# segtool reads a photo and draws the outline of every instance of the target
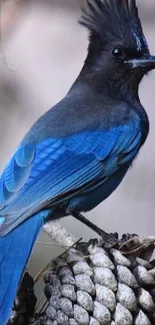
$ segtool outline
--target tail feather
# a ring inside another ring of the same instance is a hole
[[[29,219],[16,228],[10,233],[5,236],[0,238],[0,325],[6,325],[9,318],[18,287],[32,250],[34,244],[37,238],[38,234],[44,223],[44,219],[47,215],[47,211],[42,211],[33,217]]]

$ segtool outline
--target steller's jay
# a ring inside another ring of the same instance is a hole
[[[147,115],[139,99],[138,92],[139,84],[144,75],[155,68],[155,57],[151,56],[142,29],[135,0],[87,0],[88,8],[84,9],[81,24],[87,27],[90,32],[90,40],[87,57],[84,66],[77,79],[64,99],[42,116],[30,129],[6,166],[0,178],[0,325],[5,325],[8,320],[17,289],[40,229],[47,220],[60,218],[69,214],[82,219],[81,212],[91,210],[110,195],[119,185],[145,141],[149,131],[149,123]]]

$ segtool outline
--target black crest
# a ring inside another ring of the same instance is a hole
[[[87,9],[82,9],[83,14],[79,23],[85,26],[91,31],[90,36],[95,36],[100,37],[102,43],[110,42],[119,40],[130,43],[130,47],[132,46],[139,51],[148,50],[147,42],[144,36],[140,20],[138,15],[138,11],[135,0],[87,0]]]

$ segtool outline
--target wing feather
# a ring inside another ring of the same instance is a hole
[[[95,182],[103,177],[107,178],[120,168],[121,165],[133,160],[141,145],[141,134],[139,124],[131,123],[131,124],[119,126],[106,131],[83,132],[61,139],[56,138],[46,139],[39,144],[30,143],[19,146],[19,147],[7,165],[0,179],[0,214],[4,222],[4,227],[1,226],[0,232],[6,231],[10,225],[19,223],[38,210],[42,207],[46,208],[47,202],[52,201],[54,204],[59,202],[64,195],[69,197],[72,191],[75,196],[80,188],[84,189],[89,187],[89,183]]]

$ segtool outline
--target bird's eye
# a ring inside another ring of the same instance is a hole
[[[112,54],[114,57],[118,57],[118,58],[123,56],[123,50],[119,47],[117,47],[112,50]]]

